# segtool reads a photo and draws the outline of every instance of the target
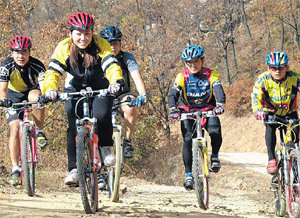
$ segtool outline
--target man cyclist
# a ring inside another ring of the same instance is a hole
[[[20,35],[11,39],[9,46],[12,52],[12,56],[3,61],[0,68],[0,106],[11,107],[13,103],[18,103],[25,100],[30,101],[37,101],[39,96],[41,95],[41,85],[45,72],[45,68],[42,62],[34,58],[30,55],[31,41],[27,36]],[[19,157],[20,153],[19,136],[19,121],[23,119],[23,113],[19,113],[15,111],[8,111],[7,116],[10,130],[9,143],[10,156],[12,164],[12,173],[10,178],[10,182],[13,186],[20,184],[20,176]],[[43,127],[45,112],[44,108],[39,110],[33,110],[32,114],[37,127],[37,145],[43,149],[47,146],[47,140],[42,129]],[[34,108],[37,105],[33,105]]]
[[[45,74],[45,78],[43,88],[43,92],[47,98],[54,100],[58,97],[57,93],[58,83],[65,71],[67,74],[65,82],[64,92],[77,92],[85,88],[90,87],[95,90],[108,88],[110,93],[116,94],[120,88],[120,84],[123,79],[121,69],[116,58],[114,57],[109,44],[105,39],[93,34],[94,20],[92,16],[85,12],[79,12],[71,15],[68,20],[66,25],[69,32],[69,36],[58,44],[51,58],[48,69]],[[92,114],[97,120],[97,124],[99,143],[104,160],[104,164],[108,166],[113,165],[115,161],[115,157],[113,153],[113,143],[112,136],[113,130],[111,116],[113,98],[109,96],[103,97],[95,97],[92,102]],[[76,127],[75,106],[78,100],[74,98],[69,102],[64,103],[67,114],[68,121],[67,140],[68,168],[69,172],[65,179],[65,185],[72,185],[77,184],[78,180],[78,174],[76,166]]]
[[[147,101],[146,89],[142,78],[139,69],[137,62],[133,54],[128,52],[122,51],[121,47],[122,33],[118,27],[112,26],[107,26],[100,32],[100,36],[106,39],[110,44],[113,52],[115,56],[118,60],[123,72],[124,82],[125,80],[125,85],[122,90],[119,94],[119,99],[135,98],[136,95],[131,92],[130,75],[133,80],[139,93],[139,95],[136,100],[138,108]],[[127,159],[133,157],[134,151],[131,142],[134,127],[136,123],[136,111],[135,107],[131,107],[124,105],[121,108],[124,114],[124,119],[125,137],[123,142],[124,150],[124,155]]]
[[[204,49],[197,45],[192,45],[185,48],[181,54],[181,58],[186,68],[176,76],[175,81],[168,98],[168,103],[170,110],[170,116],[175,119],[180,120],[181,113],[202,110],[200,111],[214,110],[215,114],[220,114],[224,113],[223,105],[225,104],[226,97],[217,72],[203,66],[204,62]],[[192,138],[195,137],[195,120],[183,120],[181,123],[181,130],[183,138],[183,150],[182,150],[185,169],[185,180],[184,187],[188,190],[193,189],[192,164]],[[206,119],[205,124],[205,128],[210,135],[212,148],[211,161],[211,170],[214,172],[218,172],[221,167],[220,161],[218,155],[222,142],[221,125],[218,117],[211,117]]]
[[[292,118],[298,119],[297,108],[298,108],[297,95],[300,90],[300,76],[298,72],[289,69],[288,61],[289,62],[287,54],[281,51],[275,51],[268,54],[266,60],[268,67],[267,71],[259,75],[254,85],[252,95],[252,108],[255,115],[256,119],[265,121],[267,112],[283,117],[288,116]],[[267,172],[272,175],[278,171],[275,155],[276,137],[276,130],[280,125],[266,124],[265,140],[266,142],[268,157],[268,163]],[[299,134],[299,127],[295,127],[296,137],[296,144],[299,140],[298,132]]]

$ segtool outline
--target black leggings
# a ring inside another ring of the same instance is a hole
[[[191,120],[185,120],[181,121],[181,130],[184,142],[183,145],[183,149],[182,151],[184,164],[186,173],[191,172],[192,172],[192,138],[196,138],[195,125],[195,121]],[[212,150],[212,154],[217,155],[218,155],[222,142],[221,126],[220,121],[218,117],[209,117],[211,118],[207,118],[207,122],[205,128],[209,134],[209,135],[211,139]]]
[[[112,137],[113,129],[112,125],[111,114],[113,99],[112,97],[94,97],[92,104],[92,112],[93,116],[97,119],[98,126],[97,126],[99,141],[99,146],[112,146],[113,144]],[[67,143],[68,165],[68,170],[70,171],[76,167],[76,143],[75,138],[77,133],[75,121],[76,121],[75,108],[76,100],[72,100],[65,103],[65,108],[67,113],[68,123],[69,124],[67,132]],[[81,118],[82,116],[82,102],[77,110],[77,112]]]
[[[270,124],[266,124],[266,128],[265,139],[267,147],[268,156],[269,160],[275,159],[275,154],[276,138],[276,129],[280,126],[278,125]],[[294,127],[294,131],[296,134],[296,141],[294,142],[298,143],[299,141],[299,127],[298,125],[295,129]],[[293,112],[288,116],[294,119],[298,119],[298,117],[297,112]],[[294,138],[294,135],[293,136]]]

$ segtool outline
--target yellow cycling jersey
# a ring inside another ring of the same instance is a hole
[[[16,92],[25,92],[29,90],[36,89],[40,89],[44,78],[45,71],[46,71],[45,67],[43,63],[37,59],[30,56],[29,59],[28,63],[24,66],[22,67],[17,65],[13,58],[11,57],[7,58],[6,60],[1,63],[0,72],[0,82],[8,82],[8,89],[12,90]]]
[[[254,113],[259,109],[265,111],[270,111],[280,116],[284,116],[289,114],[297,110],[298,105],[297,98],[297,94],[300,90],[300,74],[293,70],[288,70],[285,79],[280,81],[276,81],[271,77],[271,73],[269,71],[265,72],[258,76],[258,77],[253,88],[253,91],[251,95],[252,99],[252,108]]]
[[[61,79],[63,72],[67,72],[67,76],[65,82],[65,88],[71,87],[75,87],[79,89],[81,85],[90,86],[93,88],[93,84],[98,84],[95,88],[103,88],[107,87],[108,81],[111,83],[115,83],[119,80],[123,79],[122,75],[122,71],[119,65],[117,59],[113,55],[110,45],[111,44],[101,37],[93,34],[93,40],[98,46],[101,50],[97,55],[97,62],[93,68],[86,69],[81,66],[77,69],[72,69],[70,65],[70,57],[69,46],[71,38],[69,37],[60,42],[57,46],[53,54],[49,63],[48,69],[45,74],[45,77],[43,89],[43,93],[48,90],[57,90],[58,83]]]

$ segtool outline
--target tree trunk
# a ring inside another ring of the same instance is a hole
[[[285,33],[284,26],[283,18],[281,17],[280,16],[281,26],[281,51],[285,50],[284,49],[284,44],[285,40],[284,33]]]
[[[267,34],[268,38],[268,50],[271,51],[272,49],[271,37],[270,30],[267,20],[267,14],[264,6],[263,8],[262,6],[262,10],[265,21],[265,30]]]
[[[292,17],[294,21],[295,38],[296,43],[298,47],[299,49],[300,47],[300,37],[298,29],[298,23],[297,19],[293,13],[292,16]]]
[[[251,41],[252,43],[253,39],[252,36],[247,20],[247,16],[245,10],[244,4],[244,0],[240,0],[240,5],[242,13],[242,19],[244,26],[245,29],[249,38]]]
[[[226,81],[229,86],[231,84],[231,80],[229,68],[228,59],[228,51],[227,46],[225,49],[225,46],[223,50],[224,52],[224,60],[226,72]]]

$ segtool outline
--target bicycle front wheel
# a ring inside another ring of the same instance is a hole
[[[77,162],[78,176],[78,180],[80,191],[81,197],[85,212],[88,214],[95,213],[98,208],[98,183],[97,174],[95,170],[93,170],[93,147],[92,140],[90,140],[89,136],[86,132],[86,128],[82,127],[78,130],[77,143],[77,149],[76,154]]]
[[[300,153],[298,150],[294,149],[290,152],[290,157],[288,161],[288,168],[289,178],[288,185],[286,185],[286,200],[289,216],[290,217],[300,217],[300,176]]]
[[[24,183],[24,186],[28,196],[33,196],[35,191],[35,168],[33,160],[31,138],[31,134],[29,128],[29,126],[25,125],[22,127],[21,142],[21,146],[22,166],[22,179]]]
[[[208,208],[209,200],[209,188],[208,179],[207,175],[205,171],[205,164],[208,164],[204,162],[204,155],[201,149],[200,148],[200,141],[193,139],[193,163],[192,167],[193,167],[194,187],[195,188],[199,207],[206,210]]]
[[[272,178],[272,184],[276,190],[277,191],[274,191],[276,215],[280,217],[284,217],[286,213],[286,201],[285,194],[284,175],[282,166],[278,166],[278,172],[276,176]]]
[[[122,155],[121,148],[121,133],[118,131],[117,131],[113,133],[114,145],[115,156],[116,158],[115,166],[113,166],[109,168],[108,177],[108,187],[110,200],[113,202],[115,202],[119,200],[119,191],[120,183]]]

